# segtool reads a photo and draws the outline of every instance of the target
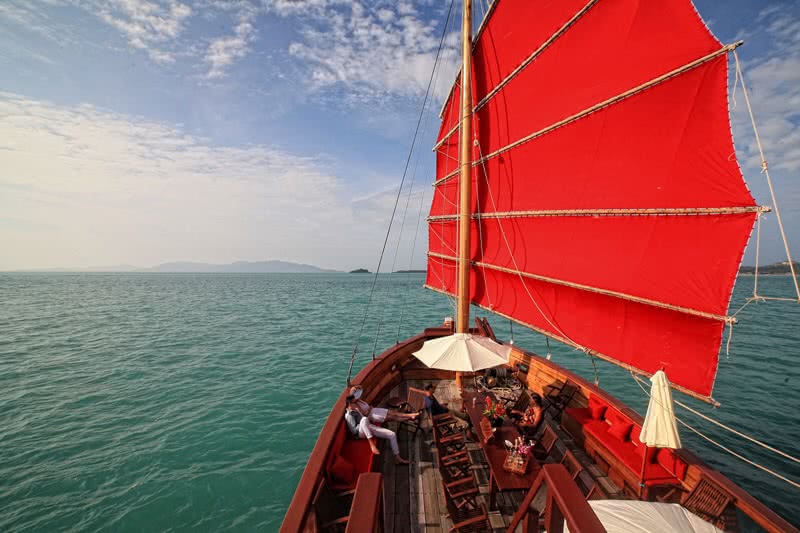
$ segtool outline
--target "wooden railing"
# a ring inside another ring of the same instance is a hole
[[[581,389],[572,402],[573,406],[587,407],[589,396],[597,396],[607,404],[631,419],[637,425],[641,427],[644,418],[620,400],[577,374],[543,357],[515,346],[508,363],[513,367],[518,364],[528,366],[527,378],[523,377],[529,389],[535,392],[544,392],[544,387],[569,380],[578,384]],[[708,477],[732,495],[734,506],[755,523],[769,533],[799,532],[799,530],[720,472],[708,465],[699,457],[689,450],[681,449],[674,452],[688,464],[688,471],[682,487],[685,492],[689,493],[701,477]]]
[[[335,403],[310,455],[280,529],[280,533],[299,533],[307,530],[309,515],[313,514],[313,498],[322,481],[325,462],[342,419],[346,393],[346,388]],[[383,396],[402,379],[401,371],[406,360],[413,357],[411,353],[417,349],[426,340],[450,334],[451,328],[428,328],[423,333],[389,348],[377,358],[366,365],[352,381],[361,384],[369,395],[365,400],[370,401]]]
[[[539,532],[540,514],[531,505],[536,495],[543,486],[547,490],[544,522],[544,529],[550,533],[562,533],[565,522],[572,533],[602,533],[606,531],[576,484],[567,471],[565,467],[559,464],[546,464],[543,468],[528,492],[508,527],[507,533],[513,533],[521,522],[523,533]]]
[[[383,505],[382,474],[375,472],[360,474],[358,479],[350,512],[350,517],[347,524],[346,533],[378,533],[383,531]]]

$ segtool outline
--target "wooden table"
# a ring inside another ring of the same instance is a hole
[[[538,475],[541,467],[535,458],[531,457],[526,475],[510,473],[502,468],[506,458],[505,439],[513,443],[520,434],[511,421],[506,418],[502,426],[497,428],[493,437],[486,442],[482,437],[480,443],[490,469],[490,475],[489,484],[490,488],[488,505],[491,510],[494,506],[495,493],[504,491],[517,490],[528,490]],[[471,423],[477,434],[481,436],[480,424],[485,406],[484,400],[487,395],[495,399],[491,393],[462,392],[463,407],[469,417]],[[472,403],[475,397],[476,402]]]

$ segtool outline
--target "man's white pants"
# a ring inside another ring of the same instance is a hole
[[[389,440],[391,449],[394,455],[399,455],[399,448],[396,433],[388,429],[379,427],[371,424],[368,418],[365,417],[361,419],[359,425],[359,436],[366,439],[377,438],[385,439]]]

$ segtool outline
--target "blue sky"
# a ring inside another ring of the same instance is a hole
[[[375,266],[442,28],[447,5],[444,1],[244,0],[0,0],[0,248],[0,269],[79,267],[122,264],[145,266],[175,260],[218,262],[283,259],[342,269]],[[740,53],[793,250],[800,256],[800,3],[702,0],[695,5],[721,41],[747,40]],[[434,112],[428,113],[397,269],[406,267],[421,202],[427,212],[433,170],[430,149],[438,124]],[[740,92],[732,122],[742,169],[759,203],[770,204]],[[458,65],[455,26],[448,33],[433,106],[437,112]],[[763,228],[762,257],[765,263],[784,258],[773,214]],[[412,266],[423,266],[425,233],[422,227]]]

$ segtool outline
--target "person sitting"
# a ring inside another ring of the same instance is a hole
[[[516,411],[511,411],[519,417],[519,429],[524,433],[527,438],[532,438],[541,426],[544,416],[541,397],[539,395],[533,394],[528,407],[524,412]]]
[[[353,395],[347,395],[346,400],[345,420],[351,434],[358,438],[364,438],[368,440],[372,453],[376,455],[381,454],[374,439],[379,438],[388,440],[392,451],[395,457],[396,464],[408,464],[409,461],[401,457],[398,443],[396,433],[386,428],[383,428],[373,425],[368,417],[363,415],[359,407],[357,398]]]
[[[419,413],[401,413],[383,408],[373,408],[366,402],[360,399],[363,393],[363,388],[360,386],[354,386],[349,390],[349,395],[354,397],[359,411],[373,423],[382,424],[386,421],[394,421],[413,420],[417,418]]]
[[[464,421],[468,420],[468,416],[465,413],[448,408],[446,403],[444,404],[440,403],[434,395],[435,387],[433,383],[429,383],[424,387],[425,393],[425,409],[430,413],[431,417],[448,413],[453,416],[458,418]]]

